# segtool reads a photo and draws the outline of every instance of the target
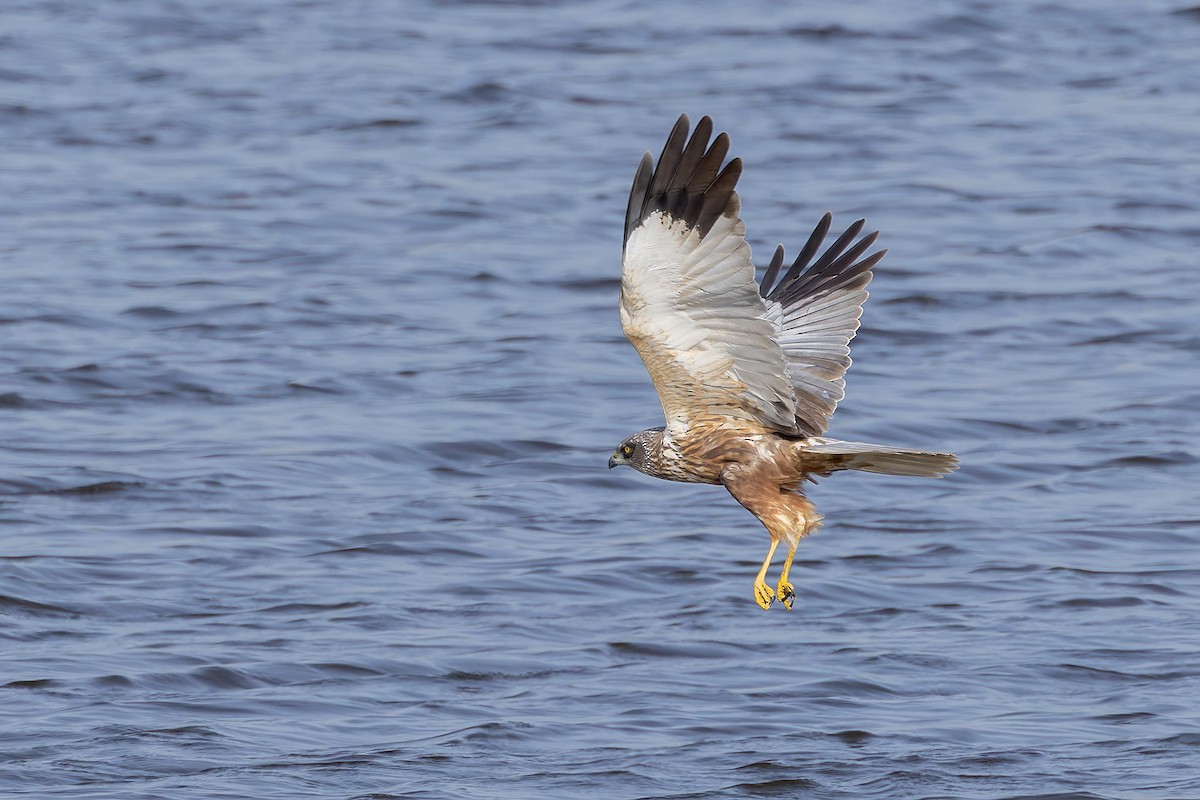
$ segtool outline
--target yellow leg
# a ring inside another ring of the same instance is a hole
[[[775,594],[765,581],[765,577],[778,544],[778,540],[772,539],[768,552],[758,573],[754,585],[756,603],[765,610],[769,609],[775,598]]]
[[[783,567],[777,589],[778,598],[789,612],[792,608],[795,597],[793,585],[788,580],[790,570],[796,550],[798,541],[791,543],[791,545]]]

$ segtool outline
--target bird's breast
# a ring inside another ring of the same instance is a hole
[[[770,462],[776,455],[773,437],[740,432],[718,427],[705,431],[691,430],[681,436],[664,435],[660,464],[663,477],[675,481],[710,484],[720,484],[723,471],[732,463],[747,465]]]
[[[677,443],[664,441],[660,465],[660,477],[679,482],[714,484],[720,484],[721,466],[697,453],[694,447],[681,446]]]

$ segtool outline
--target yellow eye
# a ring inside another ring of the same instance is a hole
[[[621,451],[623,456],[627,458],[631,456],[633,452],[633,447],[627,444],[622,446]]]

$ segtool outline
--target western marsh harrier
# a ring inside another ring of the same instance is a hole
[[[656,164],[648,152],[636,171],[626,216],[620,310],[622,329],[644,361],[661,401],[667,425],[631,435],[611,454],[609,468],[625,464],[647,475],[675,481],[724,485],[735,499],[759,519],[770,534],[770,547],[754,582],[755,600],[766,610],[777,596],[790,611],[796,595],[788,577],[798,541],[818,528],[822,518],[801,491],[806,480],[848,469],[893,475],[939,477],[957,468],[953,454],[837,440],[822,436],[838,403],[844,396],[844,374],[851,363],[848,343],[857,331],[871,271],[887,251],[864,256],[877,239],[877,232],[858,238],[865,222],[857,221],[814,261],[832,222],[827,212],[785,273],[783,249],[780,245],[757,286],[735,186],[743,166],[738,158],[724,164],[730,141],[724,132],[708,143],[714,126],[707,116],[700,120],[689,141],[686,114],[677,121]],[[788,554],[775,591],[764,582],[779,541],[788,542]]]

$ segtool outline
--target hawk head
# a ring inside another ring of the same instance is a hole
[[[607,461],[610,469],[622,465],[629,466],[647,475],[656,476],[658,464],[661,456],[663,429],[662,427],[639,432],[625,439],[616,449]]]

